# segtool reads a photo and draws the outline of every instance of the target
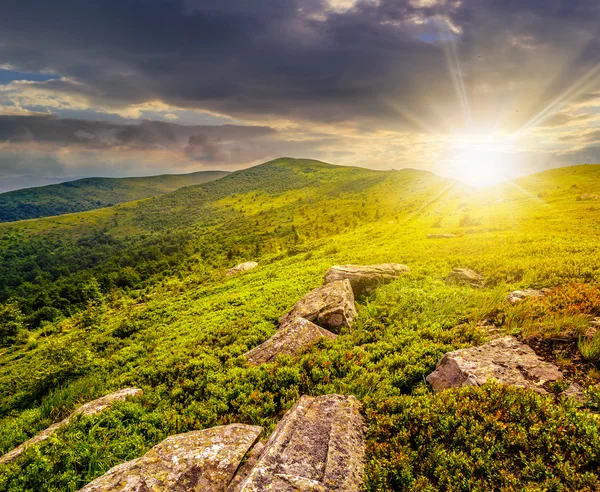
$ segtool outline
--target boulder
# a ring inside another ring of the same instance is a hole
[[[585,391],[583,387],[577,383],[572,383],[567,389],[559,394],[561,396],[573,399],[579,403],[584,404],[586,400]]]
[[[0,464],[8,463],[20,457],[27,448],[48,439],[56,430],[67,425],[72,419],[78,415],[92,416],[100,413],[111,406],[114,402],[123,400],[127,398],[141,396],[143,391],[137,388],[126,388],[113,393],[109,394],[85,404],[74,411],[70,416],[59,422],[54,424],[0,458]]]
[[[153,448],[140,458],[116,466],[103,475],[82,488],[80,492],[103,492],[107,491],[132,492],[160,491],[185,492],[189,491],[206,492],[222,492],[227,488],[248,450],[254,445],[262,431],[261,427],[238,424],[231,424],[169,437]]]
[[[398,278],[403,274],[410,272],[408,267],[400,264],[388,263],[389,264],[367,265],[362,266],[355,265],[332,266],[326,273],[324,280],[325,285],[326,284],[346,279],[350,281],[354,294],[355,295],[365,294],[371,292],[380,285],[390,282]]]
[[[284,325],[270,338],[262,344],[244,354],[251,365],[258,365],[273,361],[279,354],[295,356],[302,352],[316,343],[319,339],[324,338],[335,339],[336,335],[304,318],[297,317],[290,320]]]
[[[241,264],[240,264],[230,269],[226,272],[226,276],[231,276],[251,270],[259,266],[257,262],[246,262]]]
[[[451,239],[456,237],[456,235],[452,234],[428,234],[427,237],[429,239]]]
[[[468,269],[458,268],[454,268],[450,273],[447,278],[447,282],[451,283],[455,283],[466,284],[475,287],[482,287],[484,284],[484,277],[473,271]]]
[[[280,326],[284,326],[295,318],[302,317],[334,333],[339,333],[342,328],[349,328],[357,314],[354,302],[354,297],[350,281],[346,279],[332,282],[317,288],[311,291],[295,304],[291,311],[280,319]]]
[[[316,398],[305,396],[284,416],[267,442],[259,459],[246,479],[229,490],[233,492],[261,492],[266,491],[289,492],[322,491],[357,492],[361,490],[363,470],[364,450],[363,421],[359,411],[360,404],[354,396],[327,395]]]
[[[534,289],[526,289],[524,290],[518,290],[511,293],[507,296],[507,300],[511,303],[514,304],[527,298],[532,297],[543,297],[549,289],[536,290]]]
[[[465,386],[479,386],[484,384],[490,379],[494,379],[503,384],[531,389],[539,393],[545,394],[544,385],[549,382],[562,380],[563,376],[558,367],[538,357],[530,347],[520,342],[511,336],[496,339],[482,346],[459,350],[448,353],[441,359],[436,368],[426,379],[436,392],[450,388]]]

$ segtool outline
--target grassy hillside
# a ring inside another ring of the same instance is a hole
[[[588,339],[564,336],[583,329],[591,316],[600,316],[600,251],[596,245],[600,226],[600,202],[585,196],[600,188],[600,166],[583,166],[550,171],[484,190],[475,190],[428,173],[410,170],[383,172],[332,166],[314,161],[282,159],[229,175],[208,185],[185,188],[160,197],[81,214],[0,225],[0,293],[5,306],[0,317],[0,452],[7,451],[70,412],[80,403],[129,384],[144,388],[143,400],[119,404],[101,416],[80,419],[10,465],[0,466],[0,490],[76,490],[117,463],[139,456],[169,434],[234,422],[263,425],[266,436],[301,394],[350,393],[360,398],[368,428],[365,490],[600,490],[600,422],[588,410],[600,410],[600,354]],[[358,299],[359,315],[356,325],[335,340],[323,341],[298,358],[283,357],[262,367],[250,367],[241,355],[275,333],[278,318],[310,289],[319,285],[327,268],[333,264],[397,262],[411,266],[412,273],[376,291],[372,296]],[[446,351],[485,343],[488,334],[478,323],[487,317],[503,332],[536,339],[549,357],[587,389],[586,409],[568,401],[490,385],[434,395],[423,381]],[[483,290],[447,284],[443,280],[453,267],[470,267],[487,277]],[[552,296],[512,306],[504,299],[510,290],[529,287],[555,287]],[[225,269],[244,260],[257,260],[261,267],[238,277],[224,277]],[[426,234],[456,233],[454,240],[428,240]]]
[[[13,191],[0,194],[0,222],[9,222],[86,211],[110,206],[120,203],[152,197],[170,192],[182,187],[195,185],[219,179],[229,173],[220,171],[206,171],[179,175],[164,175],[134,178],[87,178],[59,184]]]

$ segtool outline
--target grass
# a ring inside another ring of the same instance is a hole
[[[135,385],[144,388],[143,400],[122,403],[100,416],[78,419],[50,440],[27,451],[19,461],[0,468],[0,490],[76,490],[114,465],[138,456],[170,434],[235,422],[262,425],[266,436],[301,394],[349,393],[361,399],[368,429],[365,490],[593,490],[598,489],[599,421],[570,402],[492,386],[433,395],[423,381],[445,352],[484,343],[489,335],[477,324],[488,317],[504,332],[545,341],[544,350],[588,389],[587,409],[600,409],[600,396],[594,386],[600,379],[594,360],[580,362],[587,352],[578,341],[599,307],[600,254],[597,247],[600,212],[576,197],[600,187],[600,165],[555,170],[481,192],[418,171],[382,172],[334,167],[312,161],[279,160],[196,188],[189,188],[162,197],[79,215],[1,225],[5,249],[24,261],[13,272],[22,275],[29,261],[36,261],[42,276],[45,271],[31,245],[54,237],[62,240],[55,254],[81,255],[76,245],[97,229],[125,245],[94,266],[58,275],[54,282],[73,282],[73,276],[91,272],[101,280],[124,268],[119,262],[136,243],[140,253],[128,266],[138,277],[121,286],[100,283],[94,302],[37,328],[29,327],[19,341],[0,350],[0,451],[7,451],[86,401],[120,387]],[[412,273],[358,300],[359,316],[353,329],[330,341],[323,341],[298,358],[284,357],[262,367],[250,367],[241,355],[275,333],[278,318],[310,289],[316,287],[331,264],[395,262],[410,265]],[[154,272],[141,254],[162,242],[161,233],[185,237],[184,254],[168,255],[164,247]],[[444,278],[453,267],[472,268],[486,277],[484,289],[445,284]],[[549,296],[512,305],[505,298],[512,289],[529,288],[553,287]],[[259,260],[260,268],[236,277],[224,277],[226,268],[244,260]],[[457,234],[453,240],[427,240],[430,232]],[[34,294],[55,284],[32,282]],[[559,349],[553,349],[556,338],[569,338]]]

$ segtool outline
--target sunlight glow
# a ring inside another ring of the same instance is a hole
[[[505,170],[511,158],[509,138],[496,135],[458,135],[452,143],[451,158],[449,164],[449,173],[455,178],[462,182],[475,187],[486,187],[509,179]]]

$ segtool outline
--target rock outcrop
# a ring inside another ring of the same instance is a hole
[[[452,234],[428,234],[427,237],[429,239],[451,239],[456,237],[456,235]]]
[[[379,286],[390,282],[397,279],[402,275],[411,271],[408,267],[400,264],[388,263],[389,264],[367,265],[351,265],[333,266],[327,271],[323,282],[326,284],[342,280],[349,280],[355,295],[370,293]]]
[[[336,335],[304,318],[297,317],[287,321],[274,335],[262,344],[256,347],[244,354],[251,365],[258,365],[273,361],[279,355],[297,355],[316,343],[319,339],[324,338],[335,339]]]
[[[169,437],[140,458],[118,465],[80,490],[80,492],[104,492],[108,491],[131,492],[161,491],[182,492],[194,491],[201,492],[222,492],[226,490],[248,450],[254,445],[262,431],[261,427],[238,424],[232,424],[199,431],[195,431]]]
[[[229,490],[233,492],[254,492],[275,491],[279,492],[320,491],[358,492],[361,488],[363,469],[364,450],[363,421],[359,411],[359,401],[352,396],[328,395],[315,398],[305,396],[286,414],[269,439],[256,464],[246,479]]]
[[[259,266],[257,262],[246,262],[241,264],[240,264],[230,269],[226,272],[226,276],[231,276],[239,274],[253,269]]]
[[[473,271],[468,269],[458,268],[454,268],[447,277],[447,282],[452,283],[457,283],[469,285],[475,287],[482,287],[484,284],[484,277]]]
[[[503,384],[531,389],[542,394],[548,393],[544,387],[546,383],[563,379],[563,375],[555,365],[539,358],[530,347],[520,342],[512,336],[508,336],[494,340],[482,346],[459,350],[446,354],[437,365],[436,370],[426,378],[436,392],[454,387],[483,385],[490,379],[494,379]]]
[[[526,289],[524,290],[518,290],[511,293],[507,296],[507,300],[513,304],[523,300],[530,297],[543,297],[550,290],[548,289],[537,290],[533,289]]]
[[[284,326],[295,318],[300,317],[304,318],[334,333],[339,333],[342,328],[349,328],[357,314],[354,302],[354,296],[350,281],[346,280],[335,281],[317,288],[311,291],[295,304],[291,311],[280,319],[280,326]]]
[[[92,416],[100,413],[112,405],[115,401],[121,401],[127,398],[141,396],[143,392],[137,388],[126,388],[113,393],[109,394],[85,404],[74,411],[70,416],[59,422],[54,424],[0,458],[0,464],[4,464],[13,461],[23,454],[26,449],[47,439],[58,429],[67,425],[74,418],[78,415]]]

